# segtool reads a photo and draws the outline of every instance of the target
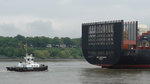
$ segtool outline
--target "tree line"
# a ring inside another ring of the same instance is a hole
[[[63,37],[61,38],[57,37],[51,38],[42,36],[30,37],[25,37],[21,35],[18,35],[14,37],[6,37],[0,36],[0,58],[20,58],[25,56],[25,52],[24,45],[27,44],[28,53],[31,54],[32,54],[37,58],[45,59],[50,58],[82,58],[81,42],[81,38],[75,38]],[[60,47],[60,45],[65,45],[64,47]],[[52,46],[47,46],[50,45]]]

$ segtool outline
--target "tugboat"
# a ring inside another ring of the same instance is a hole
[[[48,70],[48,66],[43,64],[39,64],[35,62],[34,63],[34,58],[31,53],[31,55],[28,55],[27,51],[27,47],[26,49],[26,57],[25,55],[23,63],[22,61],[17,64],[19,65],[12,67],[6,67],[8,71],[13,71],[22,72],[35,71],[44,71]]]

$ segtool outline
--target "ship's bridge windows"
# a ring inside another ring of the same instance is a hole
[[[107,25],[105,25],[105,33],[109,33],[108,30],[109,30]]]
[[[103,33],[103,27],[101,25],[100,29],[100,33]]]
[[[89,30],[89,34],[93,33],[92,32],[92,27],[90,25]]]
[[[143,47],[147,46],[145,45],[148,44],[148,41],[144,40],[142,42],[142,47]]]
[[[109,45],[113,44],[113,24],[108,24],[102,25],[104,24],[101,24],[97,25],[90,25],[88,31],[88,45],[105,45],[109,44]]]
[[[146,48],[150,47],[150,42],[145,40],[138,42],[138,47],[141,47]]]
[[[113,24],[110,25],[111,33],[115,32],[113,30]]]
[[[150,47],[150,46],[149,42],[146,42],[145,45],[145,47]]]
[[[89,34],[95,33],[96,31],[96,26],[89,26]]]
[[[145,46],[145,42],[142,42],[142,47],[144,47]]]
[[[102,29],[101,27],[102,33],[105,33],[105,25],[102,25]]]
[[[110,25],[108,25],[107,28],[107,33],[110,33]]]
[[[138,42],[138,47],[142,47],[142,42]]]

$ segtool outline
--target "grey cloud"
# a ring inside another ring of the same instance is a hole
[[[34,21],[36,22],[28,23],[26,26],[26,30],[29,31],[25,33],[28,35],[31,36],[35,35],[33,36],[50,36],[48,37],[54,36],[54,31],[52,27],[52,23],[49,21],[44,21],[38,20],[40,21]]]
[[[21,35],[28,36],[43,36],[54,37],[58,36],[56,37],[80,37],[80,33],[79,35],[80,31],[81,33],[80,29],[77,28],[80,26],[75,26],[75,27],[71,29],[72,28],[64,28],[60,30],[55,30],[52,25],[52,22],[50,21],[45,21],[39,20],[29,23],[26,24],[22,27],[18,26],[17,28],[14,24],[0,24],[0,36],[15,36],[19,34]]]
[[[51,22],[49,21],[44,22],[42,21],[34,21],[36,22],[29,23],[25,25],[23,29],[21,28],[14,27],[16,26],[12,24],[0,24],[0,36],[15,36],[19,34],[26,36],[45,36],[54,37],[55,36],[55,32],[53,31]]]
[[[27,24],[25,27],[29,30],[27,33],[30,32],[28,35],[36,35],[61,36],[67,36],[76,37],[81,35],[81,23],[89,22],[106,20],[123,19],[128,21],[129,20],[137,20],[141,22],[139,23],[146,24],[144,23],[149,24],[150,14],[149,6],[150,0],[73,0],[69,3],[65,4],[60,4],[59,2],[63,0],[0,0],[0,17],[7,16],[33,16],[41,18],[46,18],[55,19],[63,21],[65,20],[65,25],[69,24],[73,26],[70,27],[70,30],[60,31],[54,31],[52,27],[52,23],[50,22],[37,21],[32,23]],[[71,32],[75,30],[77,32]],[[66,28],[61,27],[64,29]],[[76,28],[78,29],[73,29]]]
[[[43,36],[54,37],[58,36],[56,37],[79,37],[81,36],[77,34],[79,34],[79,31],[76,25],[74,29],[69,28],[71,29],[67,28],[61,28],[63,29],[59,28],[62,30],[55,30],[52,25],[53,25],[51,21],[43,21],[39,20],[31,23],[28,23],[26,26],[26,28],[28,32],[26,32],[26,36]]]
[[[72,3],[62,5],[58,3],[63,0],[1,0],[0,3],[0,15],[17,15],[31,15],[41,17],[57,18],[62,19],[76,19],[87,18],[89,19],[95,17],[103,18],[104,17],[113,17],[118,18],[119,15],[121,19],[122,17],[129,18],[129,14],[131,14],[131,17],[135,16],[143,16],[146,10],[148,15],[149,13],[150,15],[149,6],[150,1],[148,0],[72,0]]]
[[[14,36],[18,33],[19,35],[19,30],[17,30],[13,24],[0,24],[0,35],[3,36]]]

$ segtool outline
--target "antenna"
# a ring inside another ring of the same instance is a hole
[[[26,53],[26,57],[28,55],[27,50],[27,44],[28,43],[24,44],[24,46]]]

